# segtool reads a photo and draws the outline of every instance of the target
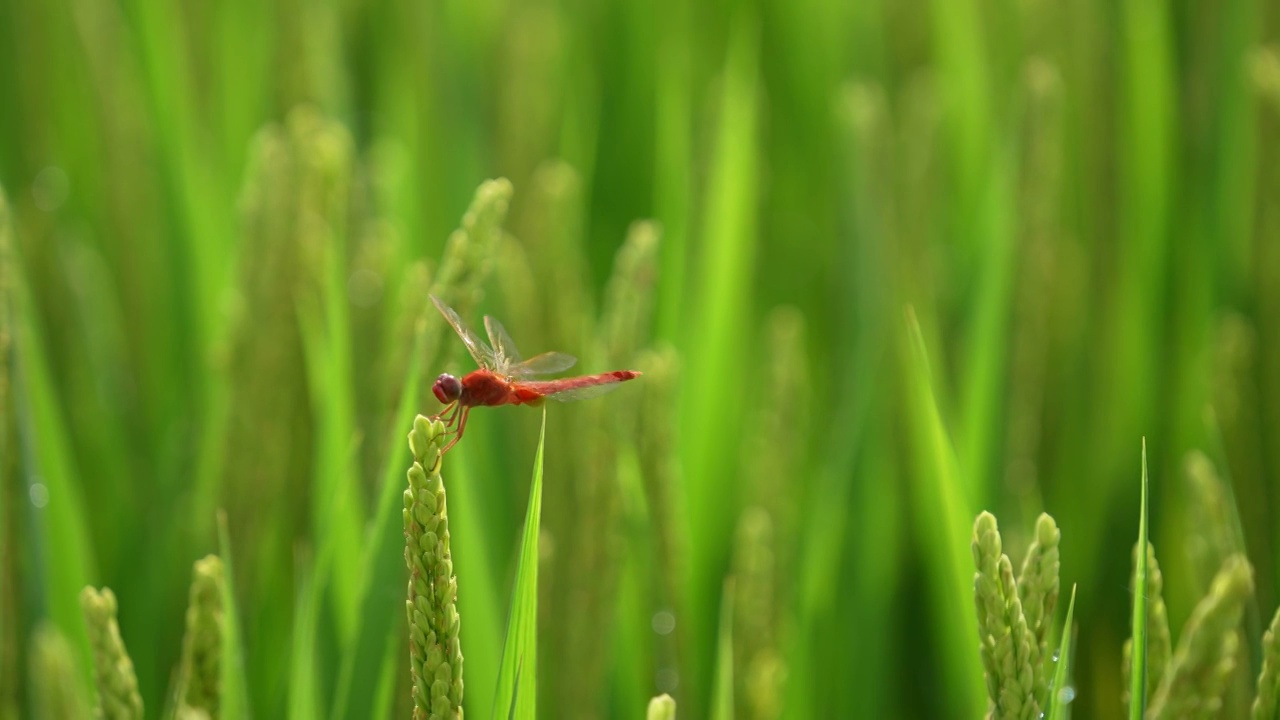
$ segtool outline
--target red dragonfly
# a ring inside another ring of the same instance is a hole
[[[620,383],[641,376],[640,371],[624,370],[552,380],[529,380],[534,376],[564,372],[576,363],[574,356],[549,351],[523,361],[509,335],[499,321],[489,315],[483,318],[491,346],[487,344],[461,320],[455,311],[433,295],[430,299],[460,337],[479,368],[460,379],[447,373],[439,375],[432,388],[434,396],[447,406],[431,419],[443,419],[453,437],[440,451],[441,456],[461,439],[470,409],[475,406],[524,405],[540,405],[546,400],[568,401],[595,397],[617,388]]]

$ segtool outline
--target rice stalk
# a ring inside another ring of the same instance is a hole
[[[769,720],[779,717],[782,709],[782,681],[786,673],[777,638],[778,619],[774,525],[769,512],[759,505],[744,509],[738,524],[733,562],[734,590],[734,655],[735,707],[739,717]]]
[[[664,693],[651,699],[648,706],[646,714],[646,720],[676,720],[676,701],[669,695]]]
[[[91,713],[89,700],[81,684],[80,671],[71,642],[54,626],[46,622],[38,626],[32,634],[29,673],[31,706],[33,710],[33,717],[39,720],[71,719],[88,717]],[[4,717],[20,717],[16,710]]]
[[[180,712],[191,710],[203,710],[211,719],[220,717],[222,647],[224,631],[223,587],[224,581],[224,569],[221,559],[214,554],[195,562],[189,603],[186,615],[186,630],[180,674],[182,685],[179,702]]]
[[[972,541],[973,558],[977,569],[974,578],[974,594],[977,611],[981,654],[990,702],[988,717],[994,720],[1033,720],[1040,716],[1040,704],[1035,694],[1037,669],[1034,663],[1038,642],[1027,622],[1009,558],[1002,551],[1001,539],[995,517],[985,510],[976,518]]]
[[[1208,457],[1200,451],[1188,452],[1183,464],[1189,492],[1187,525],[1196,529],[1187,539],[1187,551],[1192,561],[1192,569],[1196,574],[1196,586],[1201,592],[1208,587],[1215,574],[1227,557],[1244,550],[1242,544],[1238,543],[1234,530],[1238,522],[1234,517],[1233,501],[1228,497],[1226,487]]]
[[[410,632],[410,651],[414,720],[462,718],[463,686],[463,660],[459,638],[460,620],[456,607],[457,585],[452,563],[445,491],[441,476],[441,458],[436,454],[442,443],[443,424],[418,415],[408,436],[414,462],[408,473],[409,486],[404,493],[405,560],[409,571],[408,594],[406,609]]]
[[[1064,183],[1063,152],[1064,83],[1058,66],[1043,58],[1031,57],[1023,67],[1022,153],[1018,202],[1022,209],[1017,228],[1019,245],[1012,301],[1009,349],[1010,355],[1006,415],[1004,485],[1019,508],[1042,506],[1037,480],[1043,471],[1038,466],[1044,422],[1046,377],[1050,367],[1050,344],[1056,287],[1065,280],[1059,270],[1062,241],[1058,201]]]
[[[81,593],[81,602],[94,655],[95,679],[98,692],[97,717],[107,720],[140,720],[143,716],[143,702],[138,690],[137,678],[116,622],[117,604],[114,593],[107,587],[100,591],[87,586]]]
[[[504,178],[485,180],[477,189],[472,201],[462,220],[461,226],[450,235],[438,272],[433,276],[430,294],[440,297],[464,316],[479,300],[482,284],[490,272],[493,258],[503,233],[502,225],[506,217],[513,191],[512,183]]]
[[[1052,517],[1043,512],[1037,519],[1034,539],[1028,551],[1017,580],[1017,590],[1027,625],[1033,641],[1030,648],[1034,680],[1034,696],[1042,707],[1046,707],[1048,677],[1052,669],[1048,654],[1049,632],[1059,593],[1059,554],[1058,547],[1061,534]]]
[[[260,712],[283,716],[289,665],[279,660],[277,648],[289,647],[293,608],[291,578],[296,575],[290,538],[301,537],[309,528],[341,554],[334,561],[347,568],[359,543],[362,499],[346,481],[346,468],[324,458],[314,479],[316,445],[336,455],[331,442],[319,443],[308,384],[308,360],[300,326],[306,319],[303,300],[320,298],[325,258],[346,262],[333,245],[345,245],[351,165],[351,139],[343,128],[313,108],[298,108],[282,122],[265,125],[254,138],[240,200],[241,250],[229,295],[230,330],[221,371],[227,384],[225,405],[214,429],[217,437],[202,445],[201,509],[225,506],[232,536],[255,551],[239,565],[235,582],[254,591],[261,600],[242,606],[244,629],[256,642],[244,645],[252,706]],[[336,603],[340,638],[351,637],[352,588],[340,583],[329,588]],[[336,352],[312,352],[311,365],[340,362]],[[309,498],[307,503],[283,503],[285,497]],[[277,507],[277,513],[261,513],[263,506]],[[200,522],[212,520],[202,511]]]
[[[1264,636],[1262,642],[1262,669],[1258,678],[1256,695],[1251,711],[1252,720],[1277,720],[1280,716],[1280,610],[1278,610]]]
[[[686,573],[688,535],[685,526],[678,519],[684,517],[678,485],[679,470],[674,451],[676,440],[674,411],[680,368],[676,351],[666,344],[637,356],[636,365],[645,369],[645,381],[641,388],[637,415],[639,431],[637,445],[650,527],[650,540],[654,555],[652,586],[654,607],[671,614],[674,627],[671,631],[653,638],[654,673],[656,689],[661,692],[674,692],[688,667],[687,596],[682,580]]]
[[[544,622],[543,627],[553,637],[554,667],[575,667],[574,673],[550,675],[551,692],[558,700],[563,718],[593,718],[600,710],[609,667],[610,625],[615,612],[624,544],[621,532],[622,485],[619,481],[599,482],[599,478],[619,478],[619,458],[638,431],[635,408],[641,401],[637,391],[624,391],[604,402],[586,404],[570,413],[568,443],[563,436],[551,468],[565,461],[577,481],[552,489],[564,504],[548,510],[547,519],[556,552],[548,564],[547,581],[540,590],[544,597],[557,596],[565,614],[576,619],[574,623]],[[660,241],[660,229],[651,222],[633,222],[621,247],[617,251],[593,332],[585,332],[588,362],[604,368],[631,367],[648,340],[657,272],[655,265]],[[574,335],[574,318],[568,317],[559,332]],[[557,605],[548,601],[540,604],[544,613]],[[579,581],[582,576],[594,578],[590,584]]]
[[[1209,593],[1195,608],[1185,626],[1168,668],[1151,701],[1147,717],[1152,720],[1219,717],[1223,709],[1223,698],[1235,670],[1240,641],[1239,627],[1245,604],[1253,594],[1252,567],[1242,555],[1235,555],[1227,559],[1214,581]]]
[[[1233,554],[1246,554],[1244,529],[1231,478],[1225,471],[1220,473],[1208,456],[1197,450],[1188,453],[1184,462],[1184,472],[1188,486],[1187,522],[1195,530],[1187,539],[1193,577],[1197,595],[1206,593],[1216,571]],[[1223,714],[1232,717],[1245,717],[1252,699],[1251,677],[1261,666],[1253,663],[1250,672],[1237,673],[1232,678],[1224,699]],[[1250,667],[1248,648],[1262,641],[1263,619],[1256,598],[1250,597],[1245,606],[1240,647],[1236,660],[1243,667]],[[1219,438],[1215,417],[1210,410],[1205,419],[1212,437]],[[1255,585],[1260,586],[1271,574],[1254,568]],[[1256,492],[1265,492],[1264,488],[1256,488]]]

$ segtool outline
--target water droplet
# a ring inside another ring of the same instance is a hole
[[[660,635],[668,635],[674,630],[676,621],[674,614],[664,610],[654,614],[651,623],[653,631]]]
[[[1074,686],[1068,685],[1061,688],[1058,692],[1058,698],[1060,703],[1064,704],[1068,704],[1074,700],[1075,696]]]
[[[1057,663],[1059,660],[1060,651],[1059,650],[1055,650],[1052,654],[1052,662]]]
[[[49,492],[47,486],[41,482],[38,481],[31,484],[29,488],[29,497],[30,501],[35,508],[41,509],[47,506],[49,499]]]

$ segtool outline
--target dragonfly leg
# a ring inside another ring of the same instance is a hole
[[[437,454],[441,457],[461,439],[464,431],[467,418],[469,414],[469,408],[460,408],[461,412],[457,429],[453,432],[454,436]]]
[[[444,421],[447,427],[453,422],[454,415],[456,415],[458,408],[458,403],[455,399],[455,401],[446,406],[438,413],[430,417],[433,420],[442,420],[446,413],[453,409],[453,411],[448,420]]]

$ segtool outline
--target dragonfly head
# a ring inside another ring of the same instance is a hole
[[[449,374],[445,373],[438,376],[433,386],[432,390],[435,396],[441,403],[448,404],[454,402],[459,399],[462,388],[461,383],[458,378]]]

